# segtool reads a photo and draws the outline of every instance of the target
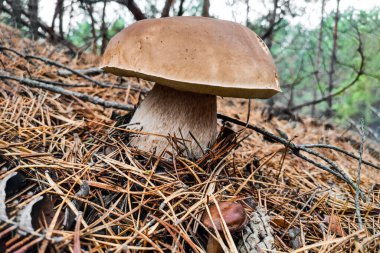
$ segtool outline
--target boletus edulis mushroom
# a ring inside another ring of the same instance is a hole
[[[205,211],[202,218],[202,222],[206,228],[212,231],[216,230],[223,235],[222,218],[231,234],[242,230],[247,223],[248,218],[243,206],[241,204],[232,202],[219,202],[218,204],[220,212],[218,210],[217,206],[214,204],[209,207],[210,215]],[[208,239],[207,248],[207,253],[221,253],[223,252],[222,248],[217,240],[216,240],[210,235]]]
[[[105,50],[102,61],[102,67],[105,71],[121,76],[136,77],[155,82],[155,85],[136,110],[130,123],[137,123],[142,127],[142,131],[157,134],[155,135],[143,135],[133,140],[131,144],[147,152],[155,149],[160,152],[168,146],[168,140],[158,135],[173,136],[185,140],[186,147],[191,150],[194,158],[200,157],[207,148],[215,141],[217,133],[217,105],[216,96],[246,98],[268,98],[280,91],[278,79],[274,63],[270,53],[263,41],[251,30],[237,23],[209,18],[199,17],[171,17],[138,21],[124,29],[113,37]]]

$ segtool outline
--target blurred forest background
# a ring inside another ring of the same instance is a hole
[[[68,48],[68,54],[77,54],[88,52],[101,55],[110,38],[121,29],[137,20],[170,16],[200,16],[213,17],[240,22],[253,30],[266,42],[274,57],[279,73],[283,93],[268,102],[273,108],[279,108],[284,112],[300,112],[319,118],[327,118],[348,127],[364,117],[370,138],[380,141],[380,3],[368,9],[341,8],[342,4],[351,1],[329,0],[178,0],[31,0],[0,0],[0,21],[21,29],[24,35],[36,40],[45,39]],[[310,8],[317,14],[310,16]],[[365,0],[367,4],[377,0]],[[327,9],[327,5],[335,7],[331,10]],[[213,7],[216,13],[210,13]],[[217,8],[219,4],[226,7]]]

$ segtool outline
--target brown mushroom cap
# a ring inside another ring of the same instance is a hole
[[[245,211],[242,205],[238,203],[228,202],[221,202],[218,203],[220,211],[223,217],[230,232],[235,232],[240,230],[244,227],[247,222],[247,216]],[[215,204],[209,207],[211,216],[216,228],[219,232],[223,231],[222,226],[222,222],[217,208]],[[213,230],[214,227],[211,221],[210,217],[206,211],[202,218],[203,224],[209,229]]]
[[[140,77],[179,90],[230,97],[253,98],[268,98],[280,91],[275,65],[268,49],[262,40],[251,30],[237,23],[202,17],[172,17],[146,20],[137,22],[124,29],[112,38],[107,47],[102,60],[102,68],[106,71],[122,76]]]

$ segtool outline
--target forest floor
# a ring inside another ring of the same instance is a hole
[[[121,78],[106,74],[84,76],[59,74],[63,69],[57,62],[72,69],[86,69],[97,65],[98,57],[87,54],[68,56],[63,48],[42,42],[34,42],[22,37],[13,29],[0,24],[0,252],[40,251],[59,252],[80,252],[84,250],[94,252],[129,252],[146,251],[169,252],[204,252],[209,232],[217,235],[224,248],[234,252],[289,252],[376,252],[380,250],[380,221],[379,146],[369,140],[365,141],[362,159],[373,165],[361,164],[360,192],[358,200],[354,187],[335,175],[315,166],[314,161],[328,169],[340,168],[339,175],[346,175],[348,181],[357,182],[359,161],[335,149],[311,147],[320,157],[304,154],[311,162],[298,157],[290,145],[330,144],[359,157],[361,136],[354,131],[340,128],[330,123],[316,120],[305,116],[274,113],[261,103],[253,101],[249,122],[290,142],[286,146],[258,132],[229,122],[222,127],[222,120],[218,121],[221,129],[233,129],[228,138],[222,139],[203,157],[195,162],[178,155],[171,159],[157,156],[134,149],[126,144],[130,138],[135,138],[136,132],[122,126],[127,122],[126,111],[104,107],[73,96],[68,96],[33,87],[33,80],[38,84],[45,84],[124,104],[137,105],[153,84],[132,78]],[[234,201],[242,203],[251,219],[246,229],[222,240],[218,234],[204,228],[200,220],[208,204],[219,201]],[[248,109],[248,99],[218,98],[218,112],[246,123]],[[253,218],[261,216],[260,222]]]

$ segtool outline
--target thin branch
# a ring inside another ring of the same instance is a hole
[[[140,87],[140,86],[129,83],[127,83],[124,85],[114,85],[111,83],[109,84],[103,84],[107,87],[113,89],[130,90],[139,92],[143,94],[145,94],[149,92],[150,90],[147,88]],[[94,85],[90,84],[82,84],[78,83],[74,84],[58,82],[50,80],[43,79],[31,77],[31,79],[37,81],[45,83],[56,86],[70,87],[74,88],[83,87],[91,87]]]
[[[202,15],[204,17],[209,17],[210,1],[208,0],[203,0]]]
[[[358,171],[356,184],[359,189],[360,185],[360,181],[361,173],[363,150],[364,143],[365,139],[364,126],[364,121],[362,118],[361,122],[360,127],[358,130],[360,134],[361,138],[359,150],[359,156]],[[360,210],[359,197],[359,193],[360,192],[356,191],[355,200],[355,205],[356,213],[358,220],[359,225],[359,229],[363,229],[363,223]]]
[[[174,0],[166,0],[165,3],[164,7],[163,8],[161,13],[161,17],[169,17],[170,12],[170,8],[171,8],[174,2]]]
[[[116,2],[127,7],[128,9],[132,14],[137,21],[140,20],[146,19],[146,17],[145,15],[138,6],[135,2],[134,0],[84,0],[82,1],[88,4],[94,4],[100,2],[106,3],[107,2]]]
[[[339,14],[339,10],[340,0],[336,0],[337,4],[334,20],[333,37],[333,45],[331,53],[330,64],[330,69],[328,73],[328,93],[331,94],[333,90],[334,85],[334,81],[335,67],[337,60],[337,46],[338,34]],[[328,107],[326,113],[326,117],[331,117],[333,113],[332,109],[333,103],[332,96],[330,96],[326,99],[327,101]]]
[[[321,57],[323,53],[322,43],[323,37],[324,16],[325,6],[325,0],[322,0],[321,5],[321,18],[319,31],[318,40],[317,52],[315,64],[315,77],[317,84],[319,87],[320,89],[320,83],[321,79],[320,75]],[[317,96],[317,91],[315,88],[313,91],[313,100],[316,100]],[[314,116],[315,114],[315,105],[312,105],[311,111],[311,115]]]
[[[90,68],[74,70],[84,75],[95,75],[102,74],[104,71],[100,68],[96,67],[92,67]],[[63,70],[59,70],[58,69],[57,74],[61,76],[66,77],[73,75],[74,73],[71,71],[65,69]]]
[[[136,21],[146,19],[146,17],[145,15],[133,0],[117,0],[117,2],[126,6],[133,15]]]
[[[372,105],[370,108],[370,109],[373,114],[375,114],[380,120],[380,113],[377,109],[376,111],[376,107],[375,109]]]
[[[359,54],[361,60],[359,68],[355,77],[349,84],[343,87],[335,92],[325,96],[317,100],[315,100],[308,102],[289,108],[292,111],[300,109],[307,106],[318,104],[327,100],[331,98],[339,95],[343,93],[348,89],[355,85],[356,83],[359,79],[364,73],[365,60],[364,55],[363,48],[363,44],[361,38],[360,33],[358,29],[356,29],[358,34],[358,37],[359,45],[357,50]]]
[[[184,13],[184,4],[185,0],[180,0],[179,10],[178,11],[177,16],[182,16]]]
[[[108,85],[106,85],[96,80],[95,80],[88,76],[76,70],[70,68],[60,63],[46,58],[33,55],[24,54],[11,48],[3,46],[0,46],[0,51],[2,51],[6,50],[14,53],[20,57],[27,59],[33,59],[41,61],[50,65],[51,65],[62,68],[85,79],[101,87],[108,87]]]
[[[338,147],[328,144],[306,144],[304,145],[299,145],[306,148],[318,148],[331,149],[342,153],[354,159],[358,160],[361,158],[353,154]],[[376,169],[380,170],[380,166],[374,164],[364,160],[362,160],[363,164],[370,166]]]
[[[115,102],[111,101],[107,101],[103,99],[96,96],[92,96],[78,92],[74,91],[67,90],[61,87],[54,86],[49,84],[30,79],[13,76],[9,75],[4,72],[0,72],[0,79],[7,79],[16,81],[27,86],[35,88],[39,88],[57,93],[68,96],[73,96],[78,98],[84,101],[86,101],[108,108],[113,108],[125,110],[130,111],[134,110],[134,106],[127,104],[122,104]]]
[[[371,128],[367,128],[367,132],[373,137],[377,140],[380,140],[380,136],[373,130]],[[359,129],[359,125],[358,127],[357,125],[352,119],[348,119],[349,122],[357,129]]]
[[[255,131],[271,139],[288,147],[292,151],[294,155],[304,160],[317,167],[330,173],[339,178],[345,182],[355,190],[359,190],[362,197],[363,195],[360,190],[350,177],[335,163],[321,154],[313,150],[304,147],[300,145],[297,145],[285,139],[275,135],[263,129],[253,125],[251,125],[233,118],[221,114],[217,114],[217,117],[222,120],[227,121],[234,124],[242,126]],[[329,166],[324,165],[313,160],[300,153],[301,150],[309,154],[319,158],[325,161]]]

